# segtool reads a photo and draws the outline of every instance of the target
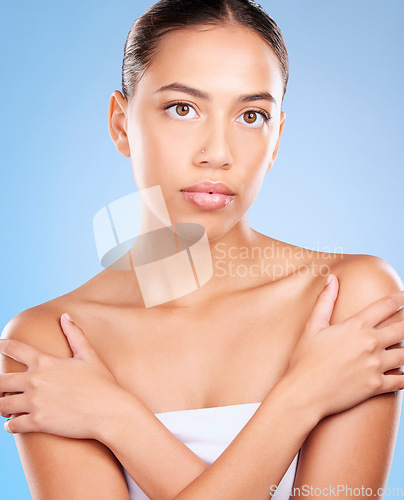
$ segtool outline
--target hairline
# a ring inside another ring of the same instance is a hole
[[[166,36],[172,33],[184,31],[189,31],[193,30],[198,31],[207,31],[219,27],[226,27],[233,28],[240,27],[252,32],[259,36],[261,40],[263,40],[273,53],[276,59],[281,78],[283,79],[283,72],[280,61],[274,49],[271,45],[258,31],[236,19],[231,11],[226,11],[226,16],[230,15],[221,19],[213,20],[208,22],[191,24],[188,26],[172,26],[163,33],[159,34],[157,43],[153,51],[152,56],[149,61],[138,75],[136,81],[133,86],[133,92],[128,98],[128,103],[132,98],[134,96],[137,84],[141,81],[147,71],[153,62],[161,44]],[[284,92],[280,103],[282,104],[284,96]]]

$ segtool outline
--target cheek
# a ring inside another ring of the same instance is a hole
[[[260,186],[264,178],[272,155],[273,148],[271,146],[270,139],[266,140],[257,141],[253,144],[250,140],[248,147],[244,144],[239,147],[237,155],[237,163],[244,168],[240,168],[246,188],[251,189],[255,189],[257,182]]]
[[[257,141],[253,147],[239,149],[239,164],[243,166],[240,170],[240,175],[238,179],[239,186],[242,186],[243,201],[247,210],[252,205],[258,195],[265,178],[272,155],[273,148],[270,143]]]
[[[149,123],[144,121],[140,124],[132,124],[129,137],[132,166],[136,183],[139,189],[156,185],[169,183],[172,171],[176,164],[180,164],[181,150],[181,144],[179,141],[175,142],[166,134],[163,127],[159,126],[158,122]]]

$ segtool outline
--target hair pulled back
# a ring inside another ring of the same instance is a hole
[[[283,86],[283,92],[282,101],[286,91],[289,74],[288,54],[281,31],[275,22],[258,3],[252,0],[160,0],[149,8],[146,12],[135,21],[126,39],[122,69],[122,93],[128,101],[134,93],[136,85],[152,62],[158,50],[159,43],[166,33],[203,25],[210,25],[214,26],[223,25],[240,25],[250,28],[269,44],[278,59]]]

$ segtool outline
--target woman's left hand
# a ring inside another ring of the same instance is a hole
[[[73,358],[60,358],[46,354],[31,346],[15,339],[0,340],[0,352],[27,366],[26,372],[0,374],[0,412],[3,417],[13,417],[5,422],[4,426],[7,431],[12,433],[43,432],[71,438],[79,438],[96,439],[96,430],[102,419],[108,418],[108,411],[113,417],[114,401],[124,390],[117,383],[114,377],[93,349],[83,331],[64,314],[61,319],[62,330],[66,336],[73,354]],[[19,393],[8,395],[4,393]]]

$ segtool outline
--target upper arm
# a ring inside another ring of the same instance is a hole
[[[110,450],[96,440],[72,439],[44,433],[24,433],[14,435],[21,461],[32,497],[36,500],[59,499],[79,500],[86,498],[129,500],[129,494],[120,464]],[[46,353],[60,357],[71,357],[72,353],[58,322],[58,316],[45,311],[40,308],[34,308],[18,314],[4,328],[1,338],[17,339],[33,346]],[[0,361],[0,372],[5,373],[26,371],[27,367],[2,354]]]
[[[399,423],[402,395],[402,390],[375,396],[352,408],[321,420],[308,436],[301,449],[294,485],[295,488],[311,487],[326,488],[324,496],[330,496],[330,484],[336,494],[338,485],[347,485],[353,491],[340,487],[339,498],[366,498],[367,496],[361,488],[372,488],[372,498],[383,498],[383,493],[377,495],[378,488],[385,488],[389,475]],[[345,264],[340,273],[335,271],[340,283],[339,294],[330,324],[338,323],[358,312],[371,303],[390,293],[404,289],[401,279],[392,267],[382,259],[369,255],[361,255],[352,261]],[[391,323],[404,319],[404,308],[378,325],[376,330]],[[308,498],[320,498],[315,493]],[[290,498],[299,498],[296,494]],[[355,495],[354,488],[359,488]],[[396,370],[391,373],[401,373]]]

